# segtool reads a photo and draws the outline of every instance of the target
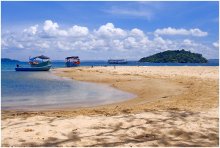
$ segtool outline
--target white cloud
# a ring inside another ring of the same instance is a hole
[[[50,48],[50,43],[47,41],[36,41],[34,45],[39,48],[42,49],[46,49]],[[33,46],[31,44],[28,46]]]
[[[127,35],[126,31],[125,31],[120,28],[115,28],[113,24],[111,23],[107,23],[106,25],[102,25],[97,31],[95,29],[95,33],[99,36],[104,37],[118,38],[125,37]]]
[[[217,41],[213,43],[213,46],[217,48],[219,48],[219,41]]]
[[[189,29],[189,30],[181,28],[182,29],[178,29],[169,27],[168,28],[158,29],[155,30],[154,34],[157,35],[189,35],[193,36],[202,37],[209,35],[208,34],[207,32],[204,32],[197,28],[193,29]]]
[[[36,34],[38,29],[38,25],[35,25],[30,27],[26,29],[25,28],[23,32],[26,33],[34,35]]]
[[[130,35],[132,36],[134,36],[137,37],[135,36],[140,37],[144,37],[145,35],[143,31],[139,29],[135,28],[131,30]]]
[[[157,13],[161,11],[161,10],[165,8],[163,3],[159,2],[141,1],[135,1],[137,2],[133,2],[132,4],[128,2],[129,3],[124,3],[121,5],[122,4],[114,5],[110,6],[112,7],[108,7],[103,10],[104,13],[107,13],[112,15],[123,19],[124,18],[134,19],[134,21],[137,19],[143,19],[148,21],[152,20]]]
[[[43,36],[56,37],[80,37],[85,36],[89,34],[89,31],[87,27],[86,27],[75,25],[70,28],[65,30],[66,29],[60,29],[59,25],[57,25],[59,24],[50,20],[46,20],[44,23],[43,30]]]
[[[83,36],[85,36],[89,34],[89,31],[87,27],[83,27],[75,25],[69,29],[69,35],[72,36],[78,37]]]
[[[46,20],[44,23],[43,29],[47,35],[52,36],[67,36],[68,35],[67,31],[63,30],[61,30],[60,31],[59,26],[56,22],[54,23],[50,20]]]
[[[154,40],[155,43],[160,44],[166,44],[166,41],[161,37],[155,37]]]
[[[190,32],[192,36],[196,36],[201,37],[207,36],[209,34],[206,32],[204,32],[197,28],[195,29],[190,29]]]
[[[48,20],[41,26],[35,25],[30,27],[26,29],[22,32],[7,32],[2,34],[2,41],[1,46],[4,51],[11,48],[17,48],[22,49],[22,51],[40,52],[44,51],[57,56],[63,56],[58,52],[67,52],[71,51],[82,53],[97,52],[98,56],[101,52],[103,55],[99,57],[104,59],[110,55],[113,58],[120,55],[126,58],[127,56],[139,58],[145,56],[159,52],[167,50],[176,50],[184,48],[185,49],[204,54],[209,56],[218,55],[218,50],[213,50],[213,46],[218,47],[217,41],[209,46],[198,43],[192,40],[187,39],[181,40],[171,40],[164,37],[152,35],[148,37],[141,29],[136,28],[129,30],[124,29],[115,27],[113,23],[108,23],[100,26],[97,30],[95,29],[91,31],[86,27],[75,25],[70,28],[60,28],[58,24],[52,21]],[[187,30],[177,30],[183,34]],[[197,30],[191,31],[191,32],[199,34]],[[172,34],[179,34],[174,31]],[[167,30],[172,32],[172,30]],[[26,55],[27,57],[30,55]],[[44,34],[45,36],[41,35]]]
[[[16,47],[19,48],[24,48],[24,46],[22,44],[18,43]]]
[[[129,37],[124,40],[124,44],[125,48],[130,49],[132,49],[132,47],[136,47],[137,49],[137,42],[135,38],[133,37]]]
[[[50,20],[46,20],[44,23],[43,29],[45,30],[43,31],[47,31],[45,32],[52,30],[54,31],[58,29],[59,27],[60,26],[56,23],[54,23]]]
[[[183,43],[186,45],[192,45],[192,41],[188,39],[184,39],[186,40],[183,40]]]
[[[147,9],[130,9],[118,8],[114,7],[107,10],[105,10],[103,11],[111,14],[114,14],[118,16],[119,15],[125,16],[136,17],[140,17],[150,20],[152,18],[153,14],[151,10]]]

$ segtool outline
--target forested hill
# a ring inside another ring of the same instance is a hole
[[[191,51],[186,51],[183,49],[181,50],[169,50],[162,52],[146,57],[141,58],[139,61],[140,62],[144,62],[161,63],[207,63],[208,61],[207,59],[202,56],[202,54],[195,53],[189,52]]]
[[[1,58],[1,62],[20,62],[20,61],[7,58]]]

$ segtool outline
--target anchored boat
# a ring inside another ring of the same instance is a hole
[[[47,66],[39,67],[16,67],[15,70],[18,71],[49,71],[49,70],[51,67],[51,65]]]
[[[29,61],[30,67],[20,67],[18,64],[17,67],[14,69],[17,71],[49,71],[49,69],[50,69],[52,65],[51,64],[50,58],[46,56],[42,55],[41,56],[37,56],[32,58],[29,58]]]
[[[78,56],[73,56],[69,57],[66,57],[65,61],[66,67],[75,67],[80,65],[80,60]]]
[[[108,62],[110,64],[127,64],[127,60],[125,59],[109,59]]]

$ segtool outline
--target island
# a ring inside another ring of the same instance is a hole
[[[146,57],[141,58],[139,61],[139,62],[143,62],[160,63],[207,63],[208,61],[207,59],[202,56],[202,54],[195,53],[189,52],[191,51],[187,51],[183,49],[181,50],[169,50],[162,52]]]
[[[12,59],[6,58],[1,58],[1,62],[20,62],[20,61]]]

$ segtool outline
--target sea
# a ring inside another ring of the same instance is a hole
[[[108,64],[107,61],[102,60],[98,61],[81,61],[80,66],[219,66],[219,60],[217,59],[209,59],[207,63],[150,63],[144,62],[132,61],[128,61],[128,63],[126,64]],[[10,62],[6,62],[8,63],[2,62],[1,70],[3,71],[10,70],[8,71],[14,70],[14,69],[16,65],[17,64],[24,67],[29,66],[28,62],[18,62],[20,63]],[[65,62],[63,61],[52,61],[52,68],[60,68],[65,67]]]
[[[38,110],[51,110],[74,108],[89,107],[119,102],[127,100],[135,97],[136,95],[125,92],[116,89],[104,84],[98,84],[78,81],[66,78],[63,78],[56,76],[49,71],[47,72],[16,72],[14,69],[17,63],[22,67],[29,66],[27,62],[1,62],[1,109],[4,110],[22,110],[20,111],[29,110],[33,111]],[[136,61],[130,61],[126,64],[118,65],[112,65],[107,63],[107,61],[81,61],[80,66],[219,66],[219,60],[212,59],[207,63],[202,64],[188,63],[140,63]],[[52,69],[65,67],[65,63],[61,61],[52,61]]]

